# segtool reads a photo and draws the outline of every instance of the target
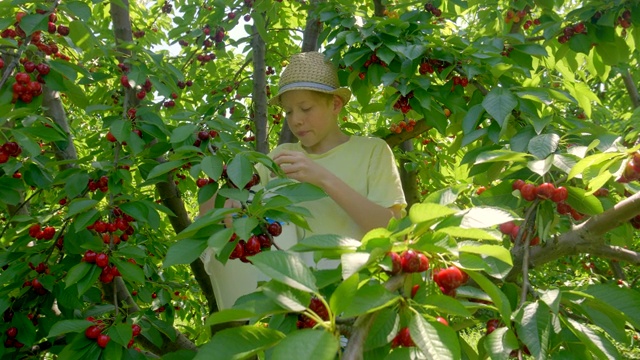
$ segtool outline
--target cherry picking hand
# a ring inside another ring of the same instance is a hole
[[[307,182],[317,186],[321,185],[323,180],[327,178],[330,174],[325,168],[311,160],[303,152],[283,150],[273,158],[274,162],[280,166],[280,167],[288,177],[301,182]]]

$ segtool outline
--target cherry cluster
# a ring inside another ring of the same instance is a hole
[[[99,180],[89,179],[88,183],[88,187],[89,191],[94,192],[98,190],[98,189],[102,192],[104,193],[108,191],[108,178],[105,174],[98,179]]]
[[[403,130],[409,132],[413,131],[415,126],[416,122],[414,119],[410,119],[406,122],[404,121],[400,121],[400,122],[396,124],[396,123],[391,124],[389,130],[394,133],[400,134]]]
[[[233,242],[237,240],[237,242],[229,257],[230,260],[239,259],[243,262],[251,262],[247,258],[261,252],[262,251],[270,249],[273,244],[272,237],[279,236],[282,232],[282,226],[279,222],[275,221],[268,224],[266,229],[266,233],[263,232],[259,234],[252,234],[247,241],[242,239],[238,240],[235,233],[228,242]]]
[[[426,58],[421,61],[419,68],[419,73],[422,75],[434,73],[437,69],[438,74],[444,71],[444,69],[452,65],[450,62],[445,61],[437,59],[430,59]]]
[[[31,103],[34,97],[36,97],[42,94],[42,83],[32,79],[29,73],[31,73],[38,68],[38,78],[41,79],[41,75],[46,75],[49,71],[49,66],[45,64],[41,63],[37,65],[30,61],[25,61],[23,64],[25,72],[19,72],[14,75],[15,81],[12,87],[13,92],[12,97],[12,102],[15,103],[18,99],[25,103]]]
[[[520,231],[520,226],[511,221],[499,225],[500,232],[505,235],[509,235],[512,243],[514,243]],[[539,244],[540,240],[538,236],[536,236],[529,240],[529,246],[535,246]],[[526,232],[521,239],[524,239],[520,242],[523,242],[526,237]]]
[[[146,97],[147,94],[151,92],[153,85],[148,77],[142,85],[138,84],[133,84],[135,85],[136,95],[137,99],[142,100]],[[130,70],[129,66],[124,63],[119,63],[118,67],[123,73],[120,78],[120,82],[123,87],[128,89],[132,89],[133,87],[127,75],[126,75]]]
[[[124,213],[120,209],[116,207],[113,212],[114,214],[114,220],[111,222],[106,222],[98,219],[93,223],[87,226],[87,230],[92,230],[101,236],[105,244],[110,244],[112,241],[116,246],[122,241],[127,241],[129,238],[135,231],[134,227],[130,224],[136,220],[129,215]]]
[[[434,16],[436,17],[440,17],[442,15],[442,11],[436,7],[430,2],[428,2],[424,5],[424,9],[429,12]]]
[[[7,142],[1,145],[0,148],[0,164],[2,164],[8,162],[9,158],[12,157],[16,158],[21,154],[22,150],[22,148],[15,142]]]
[[[573,25],[569,25],[564,27],[563,30],[563,34],[558,37],[558,39],[559,43],[563,44],[567,42],[574,36],[580,34],[586,33],[586,27],[584,23],[580,22]]]
[[[43,295],[47,293],[47,291],[44,287],[43,285],[38,278],[34,278],[33,280],[28,280],[24,282],[23,287],[31,287],[32,290],[38,295]]]
[[[528,30],[531,26],[535,25],[539,25],[541,24],[541,20],[538,18],[532,20],[531,19],[527,20],[523,25],[523,29],[526,30]]]
[[[42,229],[40,224],[33,224],[29,229],[29,235],[33,238],[37,239],[38,240],[50,240],[54,238],[55,234],[55,228],[51,226],[47,226],[43,228]]]
[[[120,272],[115,265],[110,265],[109,260],[108,254],[101,252],[97,253],[91,250],[87,250],[84,255],[82,261],[95,264],[97,266],[102,269],[102,271],[99,278],[102,283],[106,284],[111,283],[116,276],[121,276]]]
[[[560,215],[570,214],[574,220],[578,221],[582,219],[585,215],[572,208],[569,204],[565,203],[568,197],[568,191],[565,187],[561,186],[557,188],[551,183],[543,183],[537,186],[530,183],[525,183],[523,180],[519,179],[512,184],[512,190],[519,190],[523,199],[531,202],[537,198],[544,200],[549,199],[556,203],[556,209]]]
[[[394,110],[399,110],[404,114],[408,113],[412,108],[410,104],[409,103],[410,99],[414,97],[413,91],[411,91],[405,95],[401,95],[399,99],[395,102],[393,106]]]
[[[629,9],[625,9],[621,15],[622,16],[618,16],[615,22],[615,26],[619,25],[625,30],[631,26],[631,12]]]
[[[194,142],[193,146],[198,147],[200,146],[203,141],[207,141],[207,140],[216,138],[218,136],[218,132],[215,130],[209,130],[203,129],[197,133],[197,137],[195,141]]]
[[[511,9],[507,11],[505,18],[505,22],[507,23],[511,22],[516,23],[518,23],[528,15],[527,11],[523,10],[517,10]]]
[[[392,268],[389,272],[392,276],[401,272],[410,273],[422,272],[428,270],[429,266],[429,259],[424,253],[410,249],[408,249],[399,254],[395,252],[390,252],[386,254],[391,258]]]
[[[387,67],[387,64],[379,58],[376,54],[377,53],[372,53],[369,58],[369,59],[366,60],[363,66],[366,68],[367,68],[374,64],[378,64],[384,67]]]
[[[325,306],[321,300],[320,301],[316,296],[312,297],[310,302],[309,309],[312,311],[322,319],[326,321],[329,320],[329,315],[328,310]],[[316,321],[314,319],[310,318],[303,314],[299,314],[298,319],[296,325],[298,329],[312,328],[316,325]]]
[[[622,183],[627,183],[631,181],[635,181],[640,179],[640,152],[635,152],[632,156],[627,162],[624,169],[622,174],[617,180],[617,182]]]
[[[433,274],[433,278],[434,282],[438,285],[443,294],[450,296],[455,297],[457,288],[464,284],[468,281],[468,275],[464,272],[458,268],[454,266],[450,266],[446,268],[434,270]]]
[[[162,6],[161,9],[163,13],[167,14],[171,13],[173,6],[170,1],[167,0]]]
[[[18,329],[15,327],[11,327],[7,329],[5,333],[7,337],[4,343],[5,348],[21,348],[25,345],[16,339],[18,333]]]
[[[392,348],[396,348],[401,346],[404,347],[413,347],[416,345],[415,344],[411,337],[410,332],[408,327],[404,327],[400,329],[396,335],[392,340],[391,345]]]
[[[28,267],[29,265],[29,268],[35,271],[39,274],[50,274],[50,270],[47,264],[41,262],[36,266],[34,266],[32,262],[29,262]]]

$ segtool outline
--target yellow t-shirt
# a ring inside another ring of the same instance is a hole
[[[406,203],[397,166],[393,153],[383,139],[358,136],[351,136],[348,141],[322,154],[309,154],[302,147],[300,143],[291,143],[281,144],[268,155],[273,157],[283,150],[299,151],[334,174],[356,191],[378,205],[388,208],[398,205],[404,210]],[[296,204],[307,209],[314,216],[307,219],[311,232],[298,229],[298,240],[313,234],[336,234],[360,240],[365,234],[350,216],[330,197],[325,197],[321,199]],[[264,167],[259,167],[259,172],[264,184],[269,180],[269,171]]]

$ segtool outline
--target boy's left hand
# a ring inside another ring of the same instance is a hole
[[[323,181],[330,173],[325,168],[311,160],[303,152],[283,150],[273,158],[274,162],[280,167],[289,178],[302,182],[306,182],[320,187]]]

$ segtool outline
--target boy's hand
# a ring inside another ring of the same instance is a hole
[[[325,168],[308,158],[305,154],[301,152],[284,150],[278,154],[273,158],[274,162],[283,170],[287,177],[302,182],[306,182],[321,187],[322,182],[330,173]]]

